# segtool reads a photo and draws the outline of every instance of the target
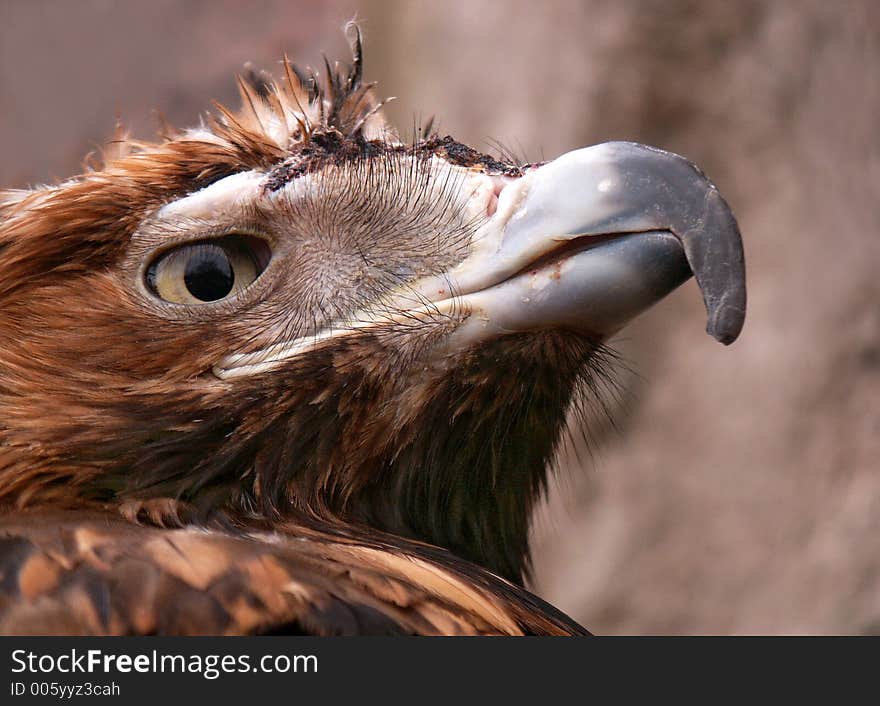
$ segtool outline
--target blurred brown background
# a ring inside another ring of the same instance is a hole
[[[110,134],[117,112],[139,137],[153,135],[156,107],[175,125],[193,124],[212,98],[235,105],[233,74],[248,60],[276,71],[283,50],[301,63],[318,65],[321,53],[346,59],[342,24],[357,15],[366,33],[368,78],[381,80],[380,93],[401,97],[388,108],[393,121],[408,135],[415,115],[438,115],[440,130],[487,151],[493,138],[532,161],[610,138],[643,141],[685,154],[706,169],[738,214],[746,245],[750,309],[742,339],[726,350],[703,333],[704,312],[694,283],[685,286],[627,331],[618,344],[638,374],[626,374],[617,432],[596,428],[594,457],[565,452],[559,482],[535,524],[536,591],[599,633],[859,633],[880,631],[880,19],[880,4],[872,2],[631,1],[533,2],[334,0],[327,2],[156,1],[150,2],[0,0],[0,185],[20,186],[77,172],[81,158]]]

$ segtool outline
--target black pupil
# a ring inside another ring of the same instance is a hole
[[[188,290],[193,296],[202,301],[215,301],[223,298],[229,294],[234,284],[234,273],[227,254],[220,247],[213,245],[204,245],[197,248],[187,262],[184,277],[184,281]]]

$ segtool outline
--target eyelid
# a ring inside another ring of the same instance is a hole
[[[271,230],[265,227],[264,219],[255,212],[251,214],[244,214],[245,218],[236,218],[234,222],[212,222],[201,219],[181,218],[165,221],[148,221],[141,227],[141,234],[134,236],[140,240],[145,240],[142,257],[152,262],[168,252],[183,246],[215,241],[231,236],[239,236],[261,240],[273,251],[277,246],[277,240]]]

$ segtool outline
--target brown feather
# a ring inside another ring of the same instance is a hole
[[[286,525],[272,531],[229,533],[196,528],[169,530],[134,525],[99,512],[54,512],[33,510],[1,519],[3,573],[0,594],[0,634],[237,634],[271,632],[337,634],[358,634],[368,627],[373,631],[414,634],[582,634],[583,630],[548,607],[516,587],[474,567],[447,555],[421,556],[417,546],[402,547],[389,539],[346,539]]]

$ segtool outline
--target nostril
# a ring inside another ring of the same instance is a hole
[[[492,191],[487,201],[486,212],[487,217],[491,217],[497,212],[500,194],[505,187],[518,179],[518,177],[498,176],[491,177]]]
[[[493,216],[497,210],[498,202],[498,193],[500,190],[496,188],[493,192],[488,201],[487,206],[486,212],[489,217]]]

